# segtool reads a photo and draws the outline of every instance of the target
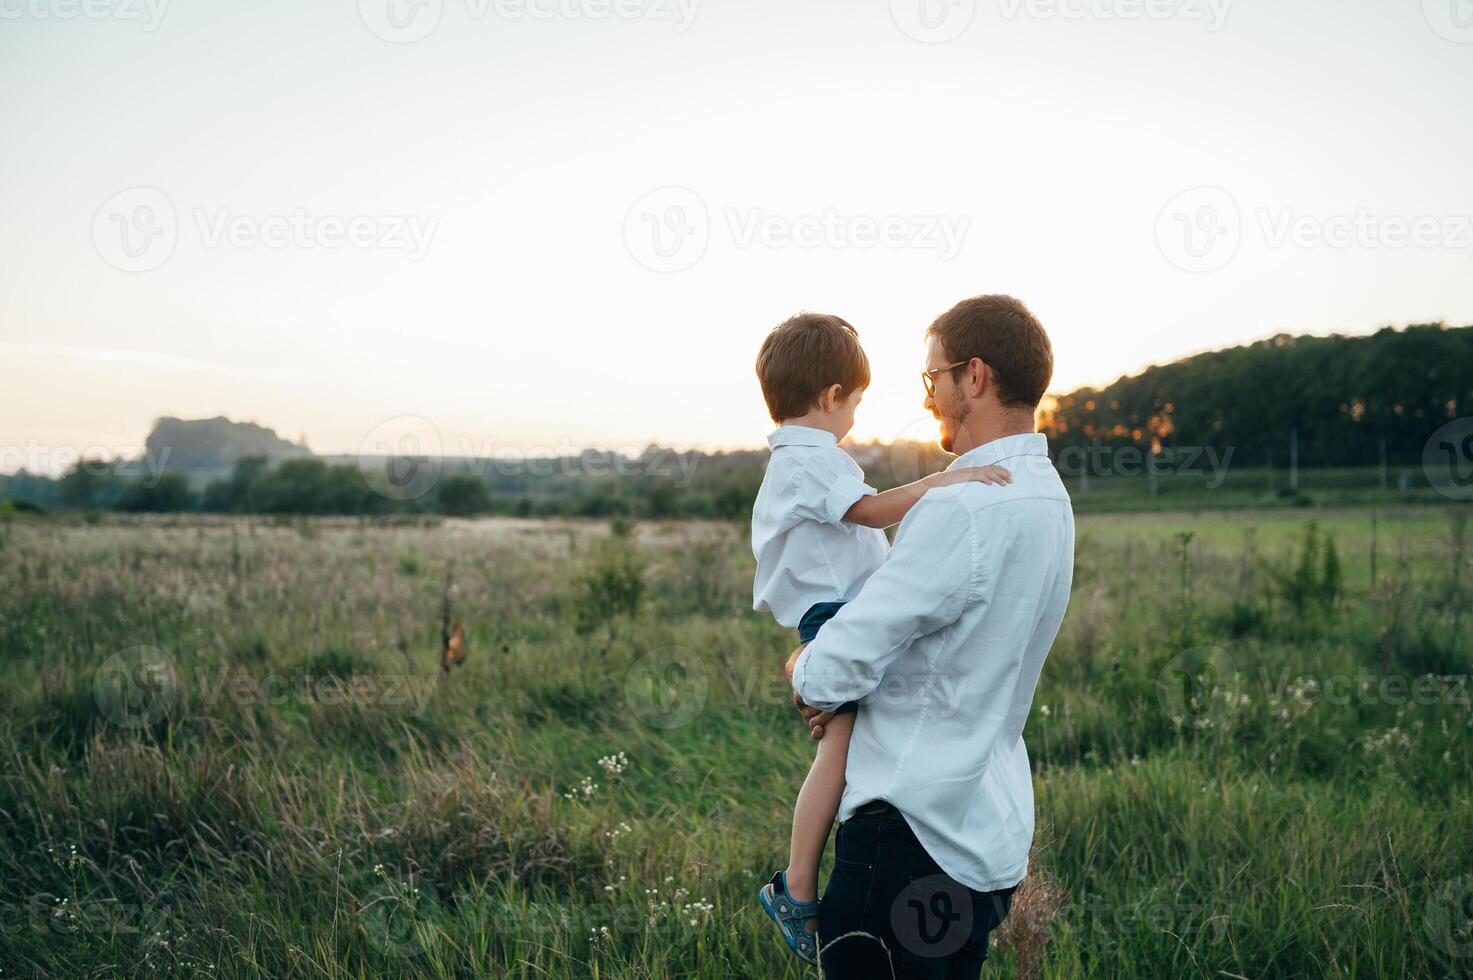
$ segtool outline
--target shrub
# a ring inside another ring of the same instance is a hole
[[[139,480],[129,484],[116,504],[116,510],[131,512],[167,513],[186,511],[193,507],[195,498],[184,475],[176,472],[164,472],[155,481]]]
[[[632,618],[637,615],[644,593],[645,561],[635,545],[625,536],[611,536],[597,546],[587,569],[578,579],[575,603],[576,621],[579,632],[587,632],[620,616]]]
[[[1292,569],[1267,567],[1276,595],[1288,601],[1297,614],[1312,607],[1330,611],[1337,605],[1342,589],[1342,572],[1333,536],[1325,535],[1322,546],[1320,529],[1312,520],[1306,528],[1298,560]]]
[[[484,480],[474,475],[456,474],[445,478],[440,482],[437,493],[438,508],[442,513],[452,516],[471,516],[485,513],[490,510],[491,503],[488,489]]]

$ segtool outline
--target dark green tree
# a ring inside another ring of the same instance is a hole
[[[458,474],[445,477],[440,481],[437,490],[437,500],[438,508],[442,513],[452,516],[472,516],[489,512],[491,505],[490,495],[484,480],[477,476],[466,474]]]
[[[128,483],[115,506],[117,510],[131,512],[166,513],[182,512],[192,509],[195,503],[195,497],[184,474],[168,470],[155,478],[139,479]]]
[[[58,489],[62,502],[68,506],[83,509],[98,506],[103,496],[114,484],[111,466],[103,460],[81,459],[60,479]]]

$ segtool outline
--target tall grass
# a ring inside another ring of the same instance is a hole
[[[812,752],[775,674],[793,638],[747,608],[752,565],[742,536],[730,526],[566,523],[106,518],[94,526],[18,517],[7,523],[0,575],[0,898],[0,976],[794,977],[808,975],[777,941],[752,896],[783,856],[788,811]],[[1297,512],[1083,518],[1072,607],[1044,674],[1028,729],[1040,818],[1034,869],[987,967],[994,976],[1467,976],[1473,963],[1467,927],[1473,875],[1473,640],[1462,626],[1471,575],[1458,519],[1426,511],[1378,514],[1374,580],[1369,512],[1317,512],[1316,557],[1306,560],[1308,515]],[[447,676],[438,667],[445,578],[470,642],[467,662]],[[1321,601],[1328,541],[1335,546],[1334,601]]]

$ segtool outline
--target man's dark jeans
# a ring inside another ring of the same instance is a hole
[[[837,831],[835,864],[820,905],[818,933],[825,977],[835,980],[974,980],[979,977],[987,951],[989,934],[1006,918],[1015,888],[986,893],[970,890],[944,873],[920,844],[897,809],[881,800],[864,806]],[[864,931],[882,942],[865,936],[836,937]]]

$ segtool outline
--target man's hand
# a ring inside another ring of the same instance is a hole
[[[822,739],[826,724],[834,717],[833,712],[821,711],[805,704],[794,689],[793,694],[794,704],[810,728],[811,737],[816,740]],[[800,644],[790,655],[783,669],[783,677],[791,685],[795,665],[807,644]]]

